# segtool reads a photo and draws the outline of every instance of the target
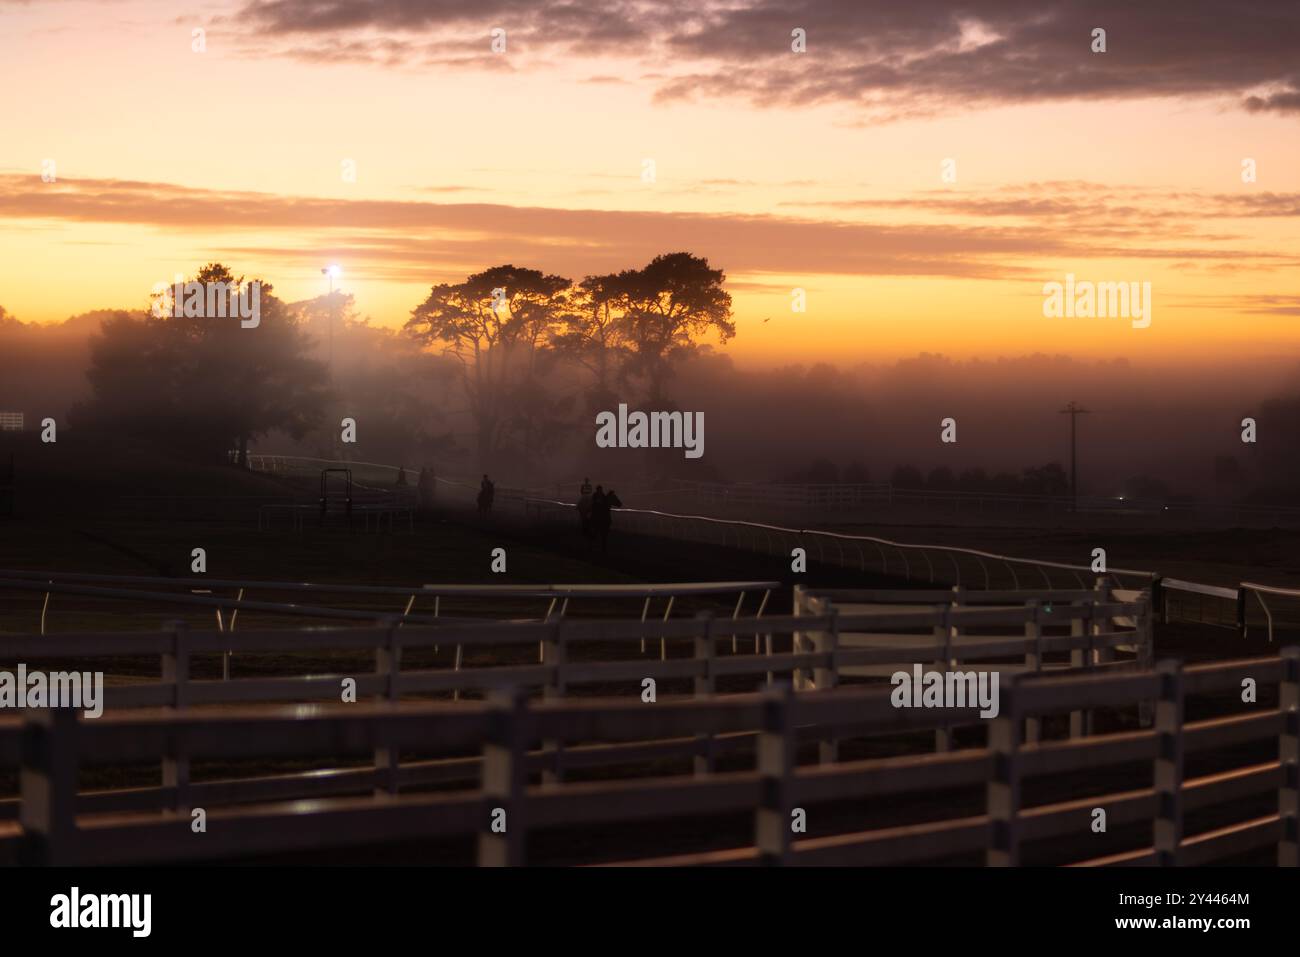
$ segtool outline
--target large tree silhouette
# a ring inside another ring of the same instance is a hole
[[[425,301],[415,308],[405,328],[419,341],[429,346],[441,345],[444,353],[459,361],[464,392],[475,427],[480,467],[493,468],[499,455],[514,437],[530,452],[543,432],[547,398],[538,383],[547,345],[568,305],[569,278],[506,264],[471,275],[461,283],[434,285]]]
[[[613,387],[622,375],[630,350],[627,339],[632,329],[626,318],[627,302],[625,277],[631,272],[587,277],[574,289],[570,308],[562,314],[560,327],[552,339],[557,353],[581,365],[591,376],[588,398],[593,408],[607,408],[613,397]]]
[[[594,366],[600,388],[607,385],[610,359],[620,363],[623,379],[643,379],[652,405],[666,402],[666,385],[672,374],[672,363],[698,349],[698,338],[715,331],[723,343],[735,335],[731,296],[723,289],[724,271],[710,268],[707,260],[682,251],[658,256],[642,269],[586,278],[581,286],[585,308],[574,312],[563,341],[586,356],[589,369]]]
[[[91,401],[77,410],[77,424],[119,430],[124,434],[165,443],[170,449],[215,462],[234,447],[242,464],[251,438],[279,428],[299,438],[318,422],[326,393],[325,367],[308,356],[309,342],[269,284],[260,285],[260,321],[255,327],[243,328],[238,318],[146,314],[108,319],[91,343],[91,363],[87,373],[93,392]],[[206,287],[210,284],[242,285],[226,266],[213,263],[202,268],[195,279]]]

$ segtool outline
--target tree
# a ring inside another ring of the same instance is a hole
[[[647,380],[650,404],[662,405],[666,399],[665,386],[671,374],[671,362],[698,348],[695,339],[714,330],[724,343],[736,334],[731,297],[722,287],[726,277],[722,270],[709,268],[708,260],[683,251],[658,256],[642,269],[625,271],[614,276],[593,277],[602,290],[607,289],[615,307],[622,311],[617,322],[627,360],[624,371]]]
[[[848,464],[845,468],[842,475],[842,481],[847,484],[867,484],[870,480],[869,470],[860,461],[855,459]]]
[[[542,398],[537,381],[542,355],[567,306],[570,279],[508,264],[475,273],[459,284],[435,284],[426,300],[414,309],[405,329],[417,340],[428,346],[442,344],[444,353],[459,361],[462,386],[476,427],[476,438],[480,467],[490,469],[513,431],[527,447],[536,445],[540,428],[536,420]]]
[[[1027,468],[1023,470],[1022,490],[1025,494],[1036,495],[1064,495],[1069,493],[1070,489],[1069,477],[1061,465],[1054,462],[1040,467]]]
[[[956,480],[951,469],[945,466],[933,468],[926,479],[926,488],[935,491],[953,491],[956,486]]]
[[[824,458],[818,458],[806,469],[786,475],[785,481],[792,484],[812,484],[816,485],[837,484],[841,481],[839,467],[833,462]]]
[[[309,343],[268,283],[259,285],[259,314],[256,326],[245,328],[237,317],[155,315],[123,316],[106,320],[91,345],[91,361],[87,374],[92,387],[92,400],[78,410],[77,420],[166,444],[171,448],[208,460],[221,460],[232,446],[238,450],[238,462],[245,462],[250,439],[277,428],[300,438],[318,421],[326,394],[324,365],[307,357]],[[245,288],[225,266],[214,263],[200,269],[196,281],[208,288]]]
[[[1213,460],[1213,476],[1216,494],[1222,497],[1236,497],[1242,494],[1248,482],[1246,472],[1237,458],[1232,455],[1216,455]]]
[[[1285,436],[1285,439],[1263,440],[1256,444],[1242,446],[1242,453],[1255,468],[1263,481],[1271,485],[1293,489],[1300,483],[1300,445],[1293,438],[1300,434],[1300,394],[1270,399],[1263,403],[1257,415],[1262,435]],[[1263,460],[1255,464],[1256,459]]]
[[[627,337],[630,330],[626,320],[627,298],[623,273],[586,277],[575,289],[569,308],[561,316],[561,325],[553,335],[552,342],[558,354],[579,364],[591,374],[593,382],[588,392],[594,407],[605,408],[612,394],[612,387],[631,351]]]
[[[369,318],[358,317],[351,296],[336,292],[338,306],[333,306],[326,295],[297,305],[308,329],[317,328],[317,357],[323,354],[318,343],[326,336],[328,319],[334,318],[334,359],[331,365],[331,379],[339,417],[363,410],[364,424],[352,449],[357,458],[380,462],[415,463],[451,453],[456,448],[446,410],[454,406],[459,385],[458,364],[452,359],[416,348],[409,337],[398,330],[372,325]],[[336,428],[328,428],[323,446],[330,449],[340,437]],[[336,427],[338,418],[331,414],[330,420]]]
[[[898,465],[891,474],[890,484],[895,488],[902,489],[919,489],[923,487],[924,483],[921,472],[916,467],[908,465]]]

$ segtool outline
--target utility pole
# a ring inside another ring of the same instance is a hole
[[[1089,414],[1091,410],[1080,408],[1072,399],[1065,409],[1059,410],[1059,414],[1069,414],[1071,418],[1071,478],[1070,482],[1071,494],[1071,512],[1077,512],[1077,416],[1081,414]]]

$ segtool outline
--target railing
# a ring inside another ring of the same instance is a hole
[[[1099,578],[1093,590],[1048,590],[1032,592],[968,591],[957,585],[948,591],[825,589],[795,588],[794,605],[795,616],[832,616],[839,624],[833,633],[806,627],[796,636],[795,650],[825,651],[828,647],[838,650],[837,667],[820,671],[796,671],[794,679],[796,689],[835,687],[843,677],[890,677],[894,663],[848,666],[841,663],[846,649],[870,648],[910,655],[910,662],[929,662],[942,672],[954,671],[963,664],[996,661],[998,673],[1040,676],[1057,670],[1124,667],[1150,668],[1154,660],[1153,620],[1149,594],[1109,588],[1105,580]],[[939,613],[927,622],[929,629],[904,633],[900,626],[908,614],[922,604],[937,606]],[[1092,732],[1093,713],[1080,711],[1071,715],[1070,735],[1075,738]],[[1020,625],[1022,635],[996,638],[988,636],[989,626]],[[936,751],[951,748],[950,728],[936,731]],[[1038,724],[1028,723],[1029,740],[1038,740]],[[1151,717],[1144,709],[1139,719],[1146,726]],[[866,624],[847,627],[847,620]],[[1131,657],[1117,660],[1117,652]]]
[[[1295,600],[1300,600],[1300,589],[1290,589],[1249,582],[1242,582],[1237,597],[1239,612],[1238,617],[1242,624],[1242,630],[1244,634],[1247,611],[1248,598],[1253,595],[1266,616],[1268,639],[1270,643],[1274,641],[1274,609],[1265,601],[1265,596],[1270,596]]]
[[[705,543],[789,557],[794,548],[802,548],[809,559],[910,581],[935,583],[947,581],[973,589],[1022,588],[1041,582],[1048,589],[1060,587],[1063,582],[1085,588],[1087,579],[1098,574],[1089,566],[1024,558],[962,547],[901,542],[878,537],[772,525],[757,522],[678,514],[649,509],[624,508],[614,510],[621,528],[632,533]],[[1102,576],[1121,588],[1152,591],[1165,622],[1181,617],[1177,597],[1194,595],[1219,601],[1219,615],[1184,619],[1233,628],[1244,638],[1249,632],[1249,609],[1246,599],[1253,593],[1266,614],[1269,640],[1274,641],[1274,621],[1263,595],[1300,598],[1300,590],[1244,582],[1234,589],[1163,577],[1154,571],[1111,567]],[[527,499],[522,503],[526,513],[544,520],[564,519],[576,505],[555,500]]]
[[[400,466],[361,461],[323,459],[299,456],[268,455],[249,453],[247,457],[247,467],[251,470],[277,474],[289,474],[298,473],[315,476],[322,468],[349,467],[362,476],[391,478],[394,488],[399,473],[405,472],[410,482],[413,473]],[[368,487],[358,481],[358,487]]]
[[[213,610],[219,634],[234,633],[240,612],[255,612],[276,620],[285,618],[376,623],[388,627],[482,622],[482,618],[447,615],[443,603],[453,599],[489,599],[494,617],[503,613],[502,601],[545,601],[541,621],[568,615],[571,601],[633,599],[641,601],[641,623],[648,621],[656,602],[662,602],[662,621],[670,620],[679,599],[734,599],[731,616],[738,619],[750,595],[757,604],[756,616],[761,617],[778,582],[760,581],[670,583],[642,585],[569,584],[494,585],[427,584],[419,586],[382,586],[213,579],[178,580],[174,578],[12,570],[0,570],[0,591],[44,593],[39,620],[39,635],[46,636],[53,595],[58,595],[142,604]],[[307,594],[319,600],[347,600],[354,608],[254,600],[252,593]],[[229,681],[238,643],[227,637],[222,643],[222,678]],[[390,599],[403,605],[402,610],[355,607],[355,603]],[[455,649],[454,670],[462,667],[463,643],[445,641]],[[186,589],[184,593],[152,590],[171,587]],[[98,644],[86,653],[96,653],[107,645]],[[417,602],[433,609],[416,611]],[[303,647],[303,641],[295,639],[293,647]],[[525,615],[524,621],[539,620]]]
[[[981,856],[988,865],[1019,865],[1026,851],[1085,866],[1116,864],[1195,865],[1274,847],[1279,865],[1296,866],[1300,765],[1300,649],[1291,647],[1278,657],[1183,668],[1169,661],[1152,671],[1010,681],[983,746],[944,753],[844,762],[821,750],[816,765],[800,765],[799,742],[976,720],[974,708],[898,708],[889,688],[839,689],[795,696],[787,685],[758,694],[644,704],[641,700],[530,702],[516,690],[484,703],[350,706],[333,709],[261,709],[213,715],[162,713],[109,715],[90,722],[65,709],[29,713],[23,722],[0,720],[0,757],[23,762],[19,824],[0,828],[0,854],[29,863],[57,864],[203,860],[477,835],[480,865],[524,864],[526,836],[558,827],[647,821],[676,816],[749,813],[755,835],[749,845],[622,864],[893,864]],[[187,760],[389,755],[433,750],[481,754],[478,785],[467,791],[398,795],[394,782],[375,796],[207,809],[196,803],[187,775],[172,770],[175,809],[168,814],[89,813],[80,808],[76,782],[81,768],[159,762],[174,769]],[[702,755],[718,739],[741,733],[756,739],[754,769],[719,772],[696,763],[694,775],[530,784],[530,748],[558,753],[570,744],[693,740]],[[983,795],[982,813],[801,838],[794,822],[815,820],[826,803],[889,798],[962,788]],[[1127,708],[1154,701],[1156,727],[1065,741],[1022,742],[1024,721],[1081,708]],[[1091,779],[1100,769],[1148,762],[1152,786],[1030,805],[1023,798],[1025,783],[1046,778]],[[1230,715],[1194,721],[1184,719],[1187,698],[1227,694],[1234,702],[1244,679],[1278,687],[1278,708],[1250,704]],[[1187,812],[1276,794],[1276,810],[1188,834]],[[1185,776],[1185,759],[1275,743],[1278,757],[1195,777]],[[1117,849],[1095,832],[1100,809],[1107,826],[1149,824],[1151,837]],[[204,810],[204,828],[193,827],[195,808]]]
[[[500,611],[500,601],[534,599],[547,602],[544,617],[567,614],[571,599],[642,599],[641,618],[647,618],[656,599],[665,599],[664,618],[670,617],[678,598],[737,595],[733,616],[740,615],[746,595],[759,595],[759,616],[779,581],[696,582],[637,585],[576,584],[496,585],[435,584],[388,586],[216,579],[204,577],[187,579],[26,570],[0,569],[0,591],[44,593],[39,633],[44,634],[54,594],[110,599],[114,601],[213,608],[219,631],[234,631],[239,612],[262,611],[275,615],[388,623],[447,623],[442,605],[446,598],[492,598],[494,614]],[[355,605],[348,608],[253,600],[253,593],[309,595],[321,601],[344,599]],[[359,608],[354,603],[380,601],[392,598],[392,608]],[[433,603],[431,612],[415,611],[416,602]],[[183,588],[186,593],[166,592],[162,588]]]
[[[1047,588],[1059,587],[1062,582],[1082,588],[1098,574],[1091,566],[1031,559],[953,546],[916,544],[875,537],[649,509],[623,508],[615,510],[621,527],[640,534],[681,539],[788,556],[796,546],[821,562],[879,572],[883,576],[935,583],[944,581],[973,588],[1024,587],[1041,582]],[[1111,568],[1105,573],[1119,586],[1151,590],[1162,620],[1180,619],[1232,628],[1245,638],[1249,629],[1250,597],[1253,593],[1265,615],[1269,641],[1274,641],[1273,612],[1263,596],[1300,597],[1300,591],[1247,583],[1231,588],[1162,577],[1157,571]],[[550,520],[572,520],[577,504],[537,494],[531,489],[497,488],[497,501],[535,518]],[[439,476],[437,486],[464,505],[472,503],[477,483]],[[850,486],[859,496],[880,493],[880,486]],[[397,467],[359,463],[395,472]],[[1259,506],[1260,514],[1271,514],[1275,509]],[[1197,604],[1195,617],[1186,610]],[[760,489],[757,485],[730,488]],[[1299,515],[1300,509],[1282,509]],[[328,460],[302,460],[321,464]],[[890,496],[903,491],[891,488]]]
[[[749,691],[791,676],[802,690],[834,688],[843,679],[892,673],[898,666],[946,661],[954,668],[962,663],[1020,659],[1044,674],[1054,667],[1052,656],[1068,655],[1073,668],[1092,668],[1111,661],[1110,651],[1120,647],[1142,659],[1151,646],[1147,603],[1115,601],[1101,588],[1094,592],[1010,593],[992,596],[997,605],[950,607],[953,592],[917,596],[933,605],[871,607],[863,602],[894,601],[897,593],[829,592],[814,601],[859,601],[812,616],[802,595],[794,616],[729,618],[708,614],[689,619],[611,621],[556,618],[545,622],[505,622],[341,630],[201,632],[178,626],[162,632],[0,637],[0,661],[89,656],[99,660],[158,657],[160,680],[119,680],[104,689],[105,710],[166,706],[175,708],[290,701],[338,702],[379,697],[396,703],[416,695],[476,692],[508,686],[539,689],[547,698],[560,698],[583,686],[607,693],[623,684],[639,695],[647,681],[689,683],[695,696],[711,696],[722,687]],[[330,772],[214,782],[204,785],[209,803],[248,800],[267,794],[304,797],[367,788],[373,781],[373,769],[336,769]],[[257,677],[209,679],[195,677],[192,665],[201,655],[311,651],[314,673],[306,676]],[[477,773],[476,761],[460,759],[387,768],[401,786],[460,779]],[[86,808],[165,808],[171,794],[165,787],[83,795]],[[321,653],[364,652],[374,663],[373,670],[319,673]],[[623,748],[581,750],[571,766],[589,767],[632,761]],[[659,640],[658,661],[624,656],[612,650]],[[429,668],[428,650],[454,644],[457,653],[452,667]],[[657,745],[656,756],[694,756],[693,742]],[[560,779],[571,764],[567,755],[551,754],[544,771]],[[465,665],[462,648],[494,654],[492,664]],[[936,749],[949,748],[951,727],[936,732]],[[752,743],[736,738],[718,749],[742,749]],[[15,803],[0,801],[0,817],[17,812]],[[540,648],[537,662],[528,662],[526,651],[535,642]],[[1012,674],[1023,666],[1003,663],[994,667]],[[1070,727],[1072,735],[1090,732],[1090,724]],[[403,667],[419,656],[418,667]]]
[[[1042,494],[900,487],[887,483],[726,483],[674,480],[673,489],[697,507],[728,507],[816,510],[913,506],[936,509],[949,513],[978,513],[991,516],[1008,512],[1110,512],[1174,518],[1206,514],[1239,522],[1250,520],[1294,523],[1300,520],[1300,508],[1292,506],[1173,501],[1117,496],[1081,496],[1076,499],[1068,494]]]
[[[0,636],[0,661],[83,656],[99,659],[159,657],[164,679],[145,683],[117,683],[105,689],[107,707],[120,708],[248,702],[338,700],[341,680],[352,679],[357,695],[383,694],[395,699],[407,694],[478,690],[510,685],[539,687],[559,696],[575,685],[654,679],[699,679],[711,682],[726,676],[762,676],[770,684],[775,673],[813,671],[862,677],[867,667],[948,659],[955,662],[1122,646],[1128,651],[1149,643],[1146,603],[1109,601],[1104,592],[1070,592],[1051,605],[1034,598],[1027,603],[994,607],[915,604],[872,611],[862,604],[809,616],[806,600],[793,616],[721,617],[709,612],[690,618],[584,619],[557,616],[531,621],[446,620],[437,627],[394,620],[384,627],[349,629],[247,629],[238,632],[190,630],[179,622],[164,631]],[[194,680],[186,669],[166,662],[205,654],[274,652],[365,651],[384,664],[372,672],[288,677]],[[402,652],[442,646],[481,648],[535,645],[539,648],[537,663],[465,666],[459,655],[452,669],[402,670]],[[652,640],[660,643],[658,659],[600,660],[574,658],[573,647],[585,643],[638,643],[643,654]],[[772,635],[792,636],[791,653],[774,652]],[[1016,628],[1019,634],[968,635],[968,629]],[[669,657],[669,642],[693,649],[690,658]],[[1139,626],[1122,630],[1114,622],[1136,620]],[[1056,627],[1068,629],[1066,636],[1043,636]],[[718,642],[729,643],[729,655],[717,655]],[[880,642],[853,639],[880,636]],[[900,634],[918,628],[923,635]]]
[[[802,548],[810,560],[931,583],[944,581],[989,589],[1008,586],[1017,589],[1040,583],[1049,590],[1063,581],[1082,588],[1097,573],[1089,566],[1022,558],[968,548],[900,542],[877,537],[780,526],[763,523],[666,512],[652,509],[620,508],[614,510],[617,523],[624,531],[745,549],[789,557],[794,548]],[[552,520],[570,516],[577,507],[574,503],[528,497],[519,503],[527,515]],[[1146,570],[1111,568],[1105,573],[1119,586],[1127,578],[1139,587],[1148,586],[1157,574]]]

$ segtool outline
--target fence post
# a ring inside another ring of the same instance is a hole
[[[1090,619],[1088,609],[1092,607],[1091,600],[1085,600],[1083,603],[1071,603],[1070,635],[1072,639],[1085,637]],[[1086,712],[1076,710],[1069,713],[1069,738],[1074,739],[1082,737],[1087,733]],[[1075,647],[1070,650],[1070,664],[1072,669],[1083,669],[1087,660],[1087,648]]]
[[[1021,795],[1021,781],[1019,752],[1022,723],[1017,692],[1018,678],[1014,676],[1000,696],[998,716],[992,719],[988,732],[989,771],[990,776],[986,786],[986,809],[989,825],[986,864],[990,866],[1018,866],[1020,854],[1019,815]]]
[[[1300,829],[1297,822],[1300,815],[1300,646],[1291,646],[1282,650],[1283,677],[1280,685],[1279,706],[1282,722],[1279,743],[1279,760],[1281,767],[1281,781],[1278,801],[1282,830],[1278,848],[1278,866],[1300,866]]]
[[[795,745],[790,712],[793,704],[793,693],[789,684],[783,682],[763,693],[762,726],[758,743],[758,770],[760,777],[759,805],[755,814],[755,842],[758,849],[760,863],[767,865],[781,865],[791,863],[791,782],[795,761]]]
[[[715,656],[715,619],[713,611],[706,611],[697,616],[697,621],[702,630],[693,637],[693,656],[696,662],[703,662],[703,674],[696,674],[693,680],[693,691],[696,698],[712,697],[716,689],[713,668],[713,660]],[[695,737],[696,750],[693,759],[693,772],[699,777],[715,770],[716,757],[714,747],[714,735],[703,732]]]
[[[804,617],[816,611],[809,606],[809,598],[806,587],[802,585],[795,585],[793,589],[793,617]],[[803,669],[796,666],[792,674],[793,686],[795,690],[803,690],[806,683]],[[792,653],[799,654],[803,644],[804,632],[796,630],[792,634]]]
[[[1154,666],[1154,622],[1155,612],[1152,599],[1141,603],[1141,609],[1136,623],[1137,627],[1137,666],[1140,671],[1151,670]],[[1154,719],[1154,709],[1151,701],[1144,697],[1138,704],[1139,726],[1145,728],[1152,727]]]
[[[72,708],[25,709],[21,747],[20,786],[20,822],[23,832],[19,862],[30,865],[62,865],[70,863],[75,852],[78,762],[77,717]]]
[[[1041,646],[1042,628],[1040,620],[1041,604],[1038,599],[1031,599],[1026,603],[1032,615],[1025,625],[1026,651],[1024,660],[1026,671],[1036,675],[1041,673],[1043,663]],[[1025,719],[1025,743],[1036,743],[1040,740],[1041,720],[1037,715],[1030,715]]]
[[[829,619],[828,628],[817,633],[814,642],[814,649],[817,653],[826,655],[828,659],[825,665],[814,668],[814,684],[817,691],[831,691],[837,686],[838,675],[839,623],[839,610],[833,607],[827,608],[827,603],[823,601],[822,610]],[[838,739],[833,732],[818,741],[819,764],[829,764],[838,760]]]
[[[662,620],[665,621],[669,620],[675,603],[675,595],[670,595],[666,607]],[[660,644],[660,661],[667,661],[666,650],[666,636],[661,633]]]
[[[232,659],[232,651],[228,648],[222,652],[222,681],[228,681],[231,679]],[[218,630],[222,632],[221,611],[219,607],[217,613]]]
[[[385,678],[384,692],[375,698],[377,702],[397,703],[400,699],[400,668],[401,648],[398,642],[398,630],[396,624],[390,624],[381,643],[376,646],[376,672]],[[397,747],[377,747],[374,752],[374,765],[376,773],[376,787],[374,792],[377,797],[382,794],[397,795],[399,791],[400,754]]]
[[[1248,614],[1247,610],[1248,594],[1247,589],[1239,586],[1238,590],[1236,606],[1236,624],[1239,640],[1246,640],[1248,629]]]
[[[1154,848],[1159,866],[1175,866],[1179,865],[1183,826],[1181,789],[1183,778],[1183,682],[1181,662],[1165,660],[1159,663],[1156,670],[1160,685],[1155,711],[1155,729],[1157,744],[1153,783],[1156,794],[1156,816],[1153,829]]]
[[[553,669],[548,681],[543,690],[544,700],[561,699],[565,693],[564,668],[567,650],[564,635],[564,618],[559,618],[553,623],[551,634],[542,644],[542,659],[544,664]],[[542,752],[545,757],[542,775],[542,784],[555,784],[564,781],[563,754],[562,742],[555,740],[542,741]]]
[[[167,624],[171,639],[170,649],[162,655],[162,682],[172,685],[171,709],[183,712],[189,705],[190,645],[188,628],[185,622],[177,620]],[[161,765],[162,787],[175,789],[173,806],[177,811],[190,812],[190,763],[188,754],[178,750],[163,754]]]
[[[932,634],[934,638],[941,639],[943,650],[941,659],[935,662],[936,669],[943,675],[953,668],[953,638],[958,634],[958,629],[950,624],[950,612],[951,608],[960,606],[964,600],[963,590],[959,585],[952,588],[953,597],[948,605],[943,607],[943,617],[941,623],[933,627]],[[945,752],[952,749],[952,728],[949,723],[945,723],[934,730],[935,752]]]
[[[1096,665],[1108,663],[1114,660],[1114,651],[1113,646],[1107,646],[1094,648],[1090,647],[1090,663]],[[1099,603],[1108,603],[1114,601],[1113,590],[1105,578],[1099,577],[1096,581],[1095,590],[1099,592]],[[1103,628],[1102,621],[1094,614],[1091,622],[1090,633],[1094,637],[1102,634]],[[1113,620],[1110,616],[1104,619],[1108,631],[1113,625]],[[1090,713],[1089,720],[1089,733],[1092,733],[1092,717]]]
[[[478,841],[478,866],[520,866],[524,864],[526,826],[524,800],[527,777],[528,704],[523,689],[513,688],[492,691],[489,695],[489,733],[484,743],[481,786],[484,800],[484,815]]]
[[[1115,650],[1113,645],[1106,645],[1099,648],[1089,640],[1088,645],[1088,664],[1108,664],[1115,660]],[[1092,621],[1088,628],[1088,637],[1096,637],[1114,627],[1114,619],[1109,617],[1104,619],[1097,618],[1096,609],[1093,609]],[[1098,577],[1095,591],[1100,593],[1096,600],[1103,604],[1115,601],[1114,590],[1107,579]],[[1088,710],[1088,734],[1095,732],[1096,714]],[[1104,622],[1106,629],[1101,629]]]

